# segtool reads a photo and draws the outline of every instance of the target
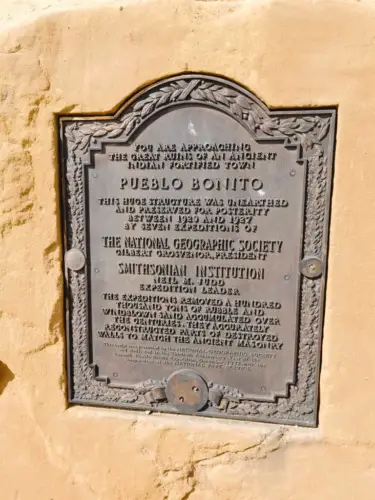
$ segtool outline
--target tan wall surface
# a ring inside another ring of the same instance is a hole
[[[63,0],[0,1],[0,490],[1,500],[198,500],[202,499],[273,500],[369,500],[375,498],[375,292],[375,1],[252,0],[234,1],[152,0],[137,1]],[[335,169],[321,388],[320,428],[307,429],[79,407],[67,408],[64,366],[63,300],[59,222],[57,154],[54,112],[108,112],[133,90],[151,80],[186,70],[220,73],[247,86],[271,107],[339,104],[336,164]]]

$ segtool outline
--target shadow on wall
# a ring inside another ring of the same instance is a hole
[[[3,393],[9,382],[10,382],[14,379],[14,375],[12,371],[9,369],[7,365],[0,361],[0,395]]]

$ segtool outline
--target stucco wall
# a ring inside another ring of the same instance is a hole
[[[212,499],[265,500],[373,500],[375,483],[375,405],[373,397],[375,382],[375,256],[375,137],[375,1],[246,0],[242,1],[145,0],[141,1],[2,1],[0,7],[0,441],[0,497],[5,500],[208,500]],[[109,112],[132,91],[154,79],[186,70],[218,73],[241,82],[272,107],[339,105],[321,383],[320,423],[318,429],[307,429],[79,407],[67,408],[64,366],[64,330],[56,134],[54,112]]]

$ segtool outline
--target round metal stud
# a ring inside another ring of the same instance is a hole
[[[315,257],[306,257],[301,261],[300,268],[301,273],[306,277],[312,279],[317,278],[321,276],[323,272],[323,263],[319,258]]]
[[[79,271],[85,266],[86,260],[84,255],[83,252],[78,249],[74,248],[72,248],[65,253],[65,262],[68,269],[75,271]]]
[[[171,374],[167,381],[166,392],[167,398],[170,404],[180,411],[184,412],[195,412],[199,411],[205,407],[208,401],[208,395],[209,393],[207,385],[205,381],[200,375],[193,371],[189,370],[180,370]]]

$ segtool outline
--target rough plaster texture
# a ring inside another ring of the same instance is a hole
[[[137,1],[63,0],[0,1],[0,436],[0,497],[5,500],[232,500],[369,500],[375,497],[375,437],[373,389],[375,385],[375,295],[372,290],[375,273],[375,165],[375,1],[250,0],[236,1],[149,0]],[[338,127],[321,384],[320,428],[311,430],[233,422],[76,407],[67,409],[65,392],[62,284],[55,112],[108,112],[134,89],[157,78],[188,69],[223,74],[249,87],[270,106],[339,105]]]

